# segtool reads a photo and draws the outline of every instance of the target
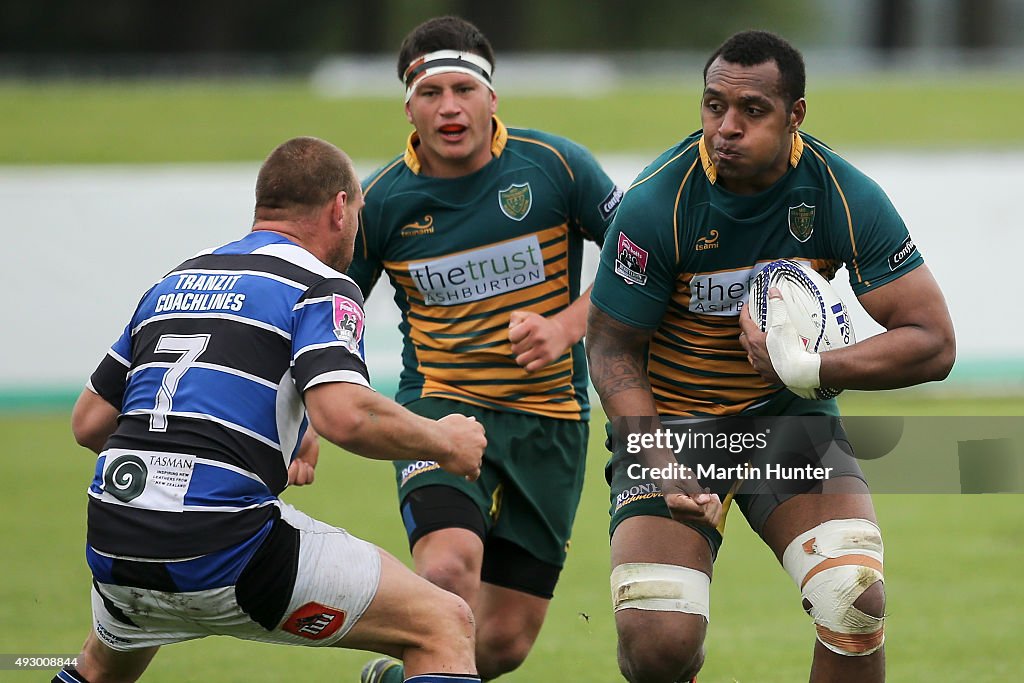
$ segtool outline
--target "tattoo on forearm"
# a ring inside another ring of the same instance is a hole
[[[613,350],[594,351],[591,356],[591,375],[596,389],[601,397],[605,400],[623,391],[634,389],[650,390],[650,385],[644,368],[634,354],[627,351]]]
[[[651,390],[644,362],[646,354],[647,339],[637,340],[643,335],[642,331],[620,324],[592,308],[588,321],[587,349],[591,375],[594,385],[603,401],[621,392],[634,389]]]

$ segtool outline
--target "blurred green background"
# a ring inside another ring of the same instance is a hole
[[[289,80],[260,83],[172,81],[159,82],[34,83],[0,82],[0,107],[4,123],[0,136],[0,164],[216,162],[261,160],[277,143],[296,135],[314,135],[332,141],[357,159],[382,161],[400,152],[410,128],[403,115],[399,83],[395,80],[394,97],[335,98],[319,93],[307,81]],[[837,149],[944,149],[1003,151],[1024,146],[1024,126],[1017,125],[1024,110],[1024,74],[1014,76],[956,75],[943,78],[898,76],[822,78],[808,83],[808,114],[804,128]],[[670,86],[624,90],[578,98],[528,95],[499,96],[499,114],[508,125],[537,128],[571,137],[597,153],[656,154],[699,127],[698,108],[702,89],[698,70]]]

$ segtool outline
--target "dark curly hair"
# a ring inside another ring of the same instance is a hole
[[[706,85],[708,69],[717,58],[721,57],[723,61],[744,66],[755,66],[771,61],[775,61],[780,73],[779,86],[780,94],[788,103],[791,108],[797,100],[805,96],[806,77],[804,60],[800,52],[780,36],[769,32],[757,30],[750,30],[734,34],[724,42],[710,57],[704,66],[704,80]]]

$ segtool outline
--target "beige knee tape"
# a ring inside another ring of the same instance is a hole
[[[710,578],[701,571],[669,564],[641,563],[625,563],[615,567],[611,574],[611,587],[614,610],[633,609],[682,612],[697,614],[709,620]]]
[[[860,519],[842,519],[825,522],[794,539],[784,552],[783,565],[801,590],[802,597],[811,604],[810,613],[816,625],[819,641],[831,651],[848,656],[865,656],[878,650],[884,642],[884,618],[866,614],[852,605],[869,586],[883,579],[883,548],[880,531],[871,521]]]

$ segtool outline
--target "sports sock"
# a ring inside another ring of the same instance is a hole
[[[433,674],[423,674],[410,677],[403,683],[480,683],[481,680],[479,676],[472,674]]]
[[[384,670],[376,683],[403,683],[405,680],[404,668],[400,661],[395,663],[395,666],[391,666]]]
[[[51,683],[90,683],[82,675],[78,673],[76,669],[72,667],[66,667],[59,671],[56,676],[52,679]]]

